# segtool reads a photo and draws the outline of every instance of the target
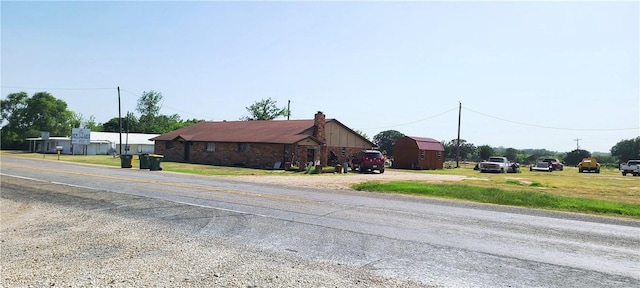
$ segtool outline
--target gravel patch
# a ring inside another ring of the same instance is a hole
[[[267,250],[248,244],[201,234],[191,226],[169,225],[165,222],[98,207],[93,203],[83,207],[58,205],[45,201],[30,199],[17,200],[13,197],[6,197],[7,189],[3,182],[3,196],[0,200],[0,233],[1,269],[0,287],[425,287],[424,284],[384,277],[364,268],[329,263],[301,257],[294,253]],[[59,186],[66,190],[75,188]]]
[[[467,178],[466,176],[452,175],[442,175],[385,170],[385,173],[366,173],[362,174],[355,172],[350,172],[345,174],[333,173],[314,175],[286,176],[275,175],[271,176],[230,176],[225,179],[236,181],[262,183],[299,187],[316,188],[340,190],[351,190],[351,185],[364,182],[373,181],[387,182],[392,181],[422,181],[435,183],[453,181],[460,181]]]

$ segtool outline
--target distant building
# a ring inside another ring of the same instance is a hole
[[[397,140],[393,147],[393,158],[392,167],[402,169],[442,169],[444,164],[444,147],[441,142],[430,138],[416,137],[405,136]]]
[[[45,142],[41,137],[29,138],[25,138],[29,145],[29,151],[41,153],[57,153],[56,147],[62,147],[61,154],[90,155],[96,155],[120,154],[120,133],[114,132],[92,132],[90,134],[90,144],[86,145],[72,145],[72,141],[71,137],[50,137]],[[122,133],[122,154],[154,153],[154,142],[150,139],[158,136],[159,134]]]

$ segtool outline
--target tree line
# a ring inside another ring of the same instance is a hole
[[[92,115],[87,119],[81,114],[69,110],[65,101],[56,98],[48,92],[38,92],[30,96],[25,92],[11,93],[4,99],[0,100],[0,148],[10,150],[25,149],[27,144],[25,139],[39,137],[43,131],[48,131],[51,136],[67,136],[71,134],[72,128],[85,128],[98,132],[116,132],[162,134],[203,121],[202,119],[191,119],[183,120],[178,114],[168,115],[160,114],[163,97],[162,93],[152,90],[143,92],[141,96],[137,101],[136,110],[139,116],[130,111],[123,117],[114,117],[103,123],[97,123]],[[275,100],[268,98],[256,102],[246,108],[249,114],[238,119],[243,121],[262,120],[272,120],[281,116],[290,116],[290,108],[278,107]]]
[[[10,93],[6,99],[0,100],[0,120],[1,126],[0,145],[1,149],[25,149],[26,138],[40,137],[42,131],[48,131],[51,136],[67,136],[71,134],[72,128],[85,128],[98,132],[119,132],[122,126],[122,132],[160,134],[182,128],[204,120],[194,119],[183,120],[178,114],[168,115],[159,114],[163,97],[162,93],[152,90],[143,92],[137,102],[136,111],[141,115],[137,116],[132,112],[128,112],[125,117],[114,117],[104,123],[97,123],[92,115],[87,119],[81,114],[69,110],[65,101],[56,98],[48,92],[38,92],[30,96],[25,92]]]
[[[560,152],[543,149],[521,149],[498,147],[492,147],[488,145],[484,145],[476,146],[461,138],[459,142],[459,156],[461,161],[467,161],[476,162],[488,159],[491,156],[502,156],[506,157],[511,161],[527,165],[535,163],[539,158],[557,158],[562,161],[567,165],[574,166],[578,164],[583,158],[590,157],[594,157],[602,164],[616,167],[620,163],[625,162],[630,159],[640,159],[640,136],[632,139],[626,139],[622,140],[613,146],[610,150],[610,154],[604,154],[592,153],[586,150],[578,149],[567,152]],[[387,130],[379,133],[373,137],[373,143],[388,157],[393,157],[393,146],[398,139],[406,135],[396,130]],[[441,141],[444,148],[445,159],[451,161],[457,160],[458,154],[458,140],[454,139],[449,141]]]

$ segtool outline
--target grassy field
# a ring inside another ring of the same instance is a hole
[[[532,172],[526,167],[522,167],[519,173],[496,174],[490,173],[481,173],[472,169],[474,164],[463,164],[460,168],[429,171],[423,173],[462,175],[467,177],[462,183],[469,186],[498,188],[506,190],[531,191],[552,193],[561,196],[602,200],[636,204],[640,204],[640,177],[624,176],[616,169],[608,168],[603,168],[600,173],[578,173],[577,167],[565,167],[564,171],[542,172]]]
[[[623,215],[640,219],[640,177],[624,176],[616,169],[605,168],[599,173],[579,173],[575,167],[565,167],[565,171],[543,172],[531,172],[524,166],[519,173],[498,174],[482,173],[473,170],[474,163],[463,163],[460,168],[422,171],[410,170],[398,170],[410,173],[443,174],[467,176],[462,182],[448,183],[396,182],[383,183],[371,177],[373,181],[356,185],[356,189],[371,191],[381,191],[395,193],[406,193],[468,200],[480,202],[567,211],[612,215]],[[172,162],[162,162],[161,167],[166,171],[203,175],[287,175],[292,176],[311,175],[295,171],[270,170],[191,164]],[[75,156],[69,155],[60,155],[60,161],[113,166],[119,167],[121,163],[120,158],[106,155]],[[0,151],[0,155],[14,157],[43,158],[42,154]],[[43,157],[50,160],[57,160],[58,155],[48,154]],[[137,155],[134,159],[134,168],[139,166]],[[333,167],[326,167],[329,171]]]

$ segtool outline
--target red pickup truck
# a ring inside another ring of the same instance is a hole
[[[380,151],[374,150],[366,150],[358,153],[352,160],[352,168],[353,170],[357,169],[361,173],[371,170],[372,171],[377,170],[381,173],[384,173],[385,167],[385,158]]]

